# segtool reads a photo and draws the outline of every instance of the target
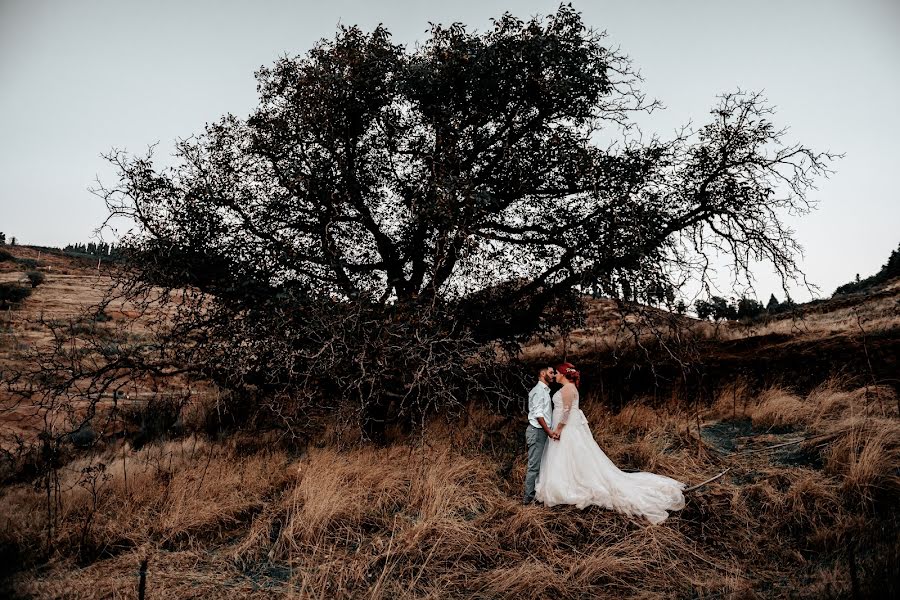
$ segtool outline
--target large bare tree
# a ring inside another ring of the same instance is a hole
[[[152,156],[109,155],[121,174],[117,185],[99,189],[114,216],[126,216],[138,225],[124,242],[130,259],[123,284],[130,293],[180,294],[164,336],[171,358],[235,388],[258,392],[274,406],[315,404],[323,391],[357,399],[369,419],[456,403],[472,389],[471,365],[490,360],[490,342],[513,344],[578,313],[578,297],[586,291],[640,298],[680,286],[690,278],[707,283],[710,252],[724,250],[745,275],[752,260],[768,260],[785,282],[802,275],[795,262],[799,248],[783,221],[785,213],[810,209],[806,194],[817,176],[827,174],[830,155],[785,142],[761,96],[739,92],[722,95],[707,124],[668,139],[642,139],[632,124],[631,113],[660,107],[643,96],[628,58],[605,45],[603,35],[586,28],[576,10],[563,5],[553,16],[525,21],[504,14],[485,32],[472,32],[463,25],[433,26],[429,39],[411,49],[395,44],[382,26],[369,33],[352,26],[317,44],[306,56],[282,59],[257,73],[260,104],[248,118],[224,117],[197,136],[179,142],[175,167],[155,169]]]

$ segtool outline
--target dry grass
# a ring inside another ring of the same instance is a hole
[[[41,479],[0,487],[0,564],[6,564],[7,582],[0,581],[0,595],[41,598],[135,598],[140,561],[149,560],[148,598],[591,598],[845,598],[852,594],[851,556],[862,597],[896,593],[900,499],[900,418],[893,390],[880,386],[857,387],[844,380],[829,380],[807,395],[776,386],[756,394],[748,382],[738,380],[725,387],[705,414],[686,411],[693,403],[675,397],[666,407],[636,400],[617,413],[587,397],[583,406],[598,443],[623,470],[652,470],[694,484],[729,468],[727,475],[688,497],[686,507],[661,525],[595,508],[522,506],[518,501],[525,472],[523,423],[472,406],[462,422],[435,419],[421,436],[382,449],[363,444],[339,417],[326,425],[316,448],[281,448],[273,436],[212,442],[195,436],[133,449],[118,442],[62,466],[49,512]],[[75,299],[95,293],[96,275],[59,264],[18,314],[14,344],[39,343],[43,333],[32,317],[43,311],[75,311]],[[794,336],[857,332],[861,313],[869,327],[896,328],[896,317],[879,298],[841,313],[811,313],[803,324],[785,318],[750,330],[723,326],[717,335],[727,338],[783,331]],[[600,331],[615,315],[602,303],[594,307],[586,329],[567,340],[569,354],[604,351],[627,343],[627,331]],[[528,348],[536,356],[559,357],[559,348]],[[712,324],[695,325],[702,338],[716,334]],[[203,421],[201,402],[187,420]]]
[[[867,293],[821,301],[817,304],[802,305],[794,311],[769,317],[765,316],[750,322],[727,321],[716,324],[670,313],[661,309],[640,306],[642,314],[622,315],[613,300],[605,299],[586,299],[586,323],[566,336],[552,336],[549,345],[533,340],[522,349],[522,357],[532,363],[557,360],[560,356],[575,357],[610,355],[634,348],[638,342],[651,346],[657,338],[670,341],[686,339],[724,341],[770,336],[797,342],[822,340],[832,338],[856,338],[900,330],[900,313],[897,309],[900,293],[900,279],[895,279]]]
[[[61,500],[50,554],[45,553],[47,516],[44,496],[29,485],[7,486],[0,497],[7,523],[1,539],[29,564],[12,578],[12,592],[30,597],[95,598],[134,595],[139,560],[150,559],[149,597],[226,597],[517,598],[784,597],[842,597],[850,593],[847,540],[875,539],[869,550],[857,549],[858,575],[865,592],[883,567],[876,552],[897,552],[896,538],[878,538],[878,527],[896,527],[900,449],[900,423],[888,390],[844,390],[834,381],[801,398],[776,388],[744,399],[739,417],[766,426],[779,406],[792,416],[784,419],[811,441],[790,447],[820,456],[825,468],[779,461],[777,453],[727,454],[697,439],[693,418],[674,407],[654,409],[639,403],[616,414],[591,403],[584,407],[599,443],[625,469],[651,469],[695,484],[729,465],[730,474],[689,497],[687,507],[659,526],[600,509],[523,507],[517,502],[525,466],[516,423],[489,445],[485,433],[499,426],[494,416],[473,408],[469,427],[449,437],[446,422],[436,421],[422,437],[385,448],[358,445],[340,450],[327,445],[295,458],[276,448],[244,454],[235,443],[214,444],[193,438],[130,451],[122,447],[67,464],[60,477]],[[84,473],[100,462],[107,466],[93,495]],[[737,394],[725,391],[720,402],[733,412]],[[885,413],[875,413],[880,396]],[[756,430],[770,444],[778,441]]]
[[[752,419],[754,426],[767,428],[776,427],[791,427],[800,425],[807,422],[815,411],[815,405],[800,398],[789,391],[776,386],[765,391],[760,395],[758,403],[750,415]]]
[[[862,333],[871,334],[875,332],[896,330],[900,325],[900,314],[897,310],[897,296],[900,291],[900,279],[896,279],[878,288],[878,293],[851,298],[837,298],[821,306],[806,307],[796,312],[774,318],[764,319],[749,325],[738,323],[728,323],[719,330],[720,339],[734,339],[775,334],[800,338],[817,339],[837,335],[858,335]]]
[[[39,260],[39,268],[47,278],[18,309],[0,312],[0,442],[0,453],[15,448],[17,438],[32,438],[45,426],[45,411],[7,390],[5,376],[30,363],[33,349],[52,348],[53,336],[48,322],[83,332],[89,331],[101,338],[127,343],[140,343],[148,338],[150,321],[169,308],[162,308],[156,305],[146,314],[139,314],[134,303],[122,300],[112,301],[105,309],[108,322],[96,322],[93,318],[96,305],[108,291],[113,282],[109,264],[104,262],[98,272],[96,260],[83,260],[42,252],[26,246],[4,247],[18,258]],[[204,415],[196,415],[195,404],[201,409],[216,399],[215,392],[205,383],[176,378],[162,382],[133,377],[121,391],[128,394],[130,399],[116,403],[121,407],[133,403],[142,407],[150,399],[169,396],[182,396],[189,387],[193,399],[183,416],[185,421],[202,419]],[[72,423],[63,423],[63,412],[73,421],[75,415],[83,415],[89,407],[108,417],[113,406],[112,394],[109,390],[97,404],[79,399],[66,399],[67,412],[58,410],[57,402],[52,402],[55,414],[50,417],[51,427],[58,430],[67,430]],[[23,266],[7,261],[0,264],[0,281],[25,281]],[[125,427],[120,421],[104,423],[107,434],[120,433]],[[74,346],[84,346],[75,341]]]

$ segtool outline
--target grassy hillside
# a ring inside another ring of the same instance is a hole
[[[595,303],[586,328],[548,348],[536,343],[526,353],[535,362],[560,356],[563,348],[585,371],[583,407],[599,444],[622,469],[657,471],[694,485],[725,471],[722,477],[688,495],[686,507],[661,525],[595,508],[523,506],[519,503],[525,467],[524,416],[516,409],[502,414],[474,404],[455,418],[436,418],[412,437],[396,432],[387,448],[367,445],[337,419],[326,420],[319,435],[303,446],[284,438],[281,431],[239,431],[221,439],[202,434],[204,414],[216,411],[214,397],[200,394],[174,435],[138,446],[127,428],[85,451],[72,447],[56,467],[51,494],[35,468],[41,457],[8,455],[0,497],[0,563],[4,569],[0,594],[24,598],[136,598],[144,560],[147,598],[357,598],[786,598],[896,597],[900,571],[900,422],[895,365],[900,291],[895,282],[864,296],[807,306],[781,319],[749,325],[692,323],[705,369],[692,371],[689,386],[664,370],[655,380],[629,353],[628,331],[620,328],[610,304]],[[0,349],[0,365],[15,364],[19,350],[44,338],[36,317],[51,309],[63,314],[95,299],[102,283],[92,265],[64,262],[55,266],[21,309],[8,314]],[[7,451],[12,435],[29,436],[27,405],[2,412]],[[0,278],[17,278],[11,267]]]

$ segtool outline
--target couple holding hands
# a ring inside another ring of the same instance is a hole
[[[528,461],[523,502],[528,505],[536,500],[549,507],[560,504],[570,504],[582,508],[595,505],[648,519],[652,523],[660,523],[668,517],[668,511],[679,510],[684,507],[684,484],[669,477],[645,472],[628,473],[617,468],[595,441],[584,413],[579,408],[580,372],[570,363],[566,362],[554,367],[547,366],[540,369],[538,382],[528,395],[528,424],[525,437],[528,449]],[[550,393],[553,383],[561,386],[551,397]]]

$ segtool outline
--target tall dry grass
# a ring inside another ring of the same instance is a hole
[[[708,430],[717,418],[754,428],[744,447],[731,451],[716,446],[681,406],[655,407],[638,402],[617,413],[589,401],[583,406],[599,444],[625,470],[650,469],[694,484],[730,466],[729,474],[688,497],[687,506],[660,526],[597,508],[523,506],[518,502],[525,468],[521,425],[472,407],[466,427],[436,419],[422,436],[384,448],[362,445],[313,447],[300,457],[264,444],[213,443],[193,438],[131,450],[120,447],[67,464],[60,478],[60,497],[48,552],[46,504],[32,486],[8,486],[0,495],[5,517],[0,543],[16,552],[20,563],[7,588],[9,593],[38,598],[134,597],[140,560],[149,559],[148,597],[190,598],[275,597],[320,598],[702,598],[840,598],[852,595],[851,563],[862,595],[888,590],[892,556],[896,558],[900,431],[895,398],[885,388],[851,389],[833,380],[803,397],[778,388],[752,395],[745,386],[725,391],[706,416]],[[808,441],[770,451],[756,447],[799,437]]]

